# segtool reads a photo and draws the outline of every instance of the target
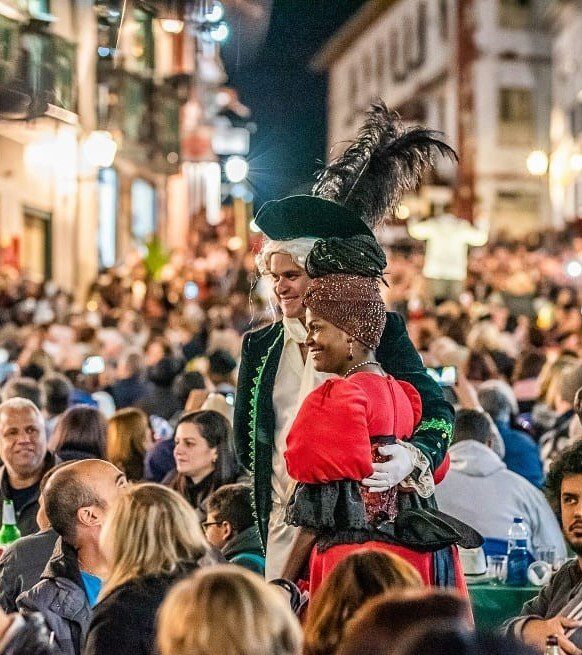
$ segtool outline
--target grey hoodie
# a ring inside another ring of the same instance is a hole
[[[566,557],[565,544],[556,518],[542,492],[524,478],[508,470],[503,461],[487,446],[472,440],[466,440],[455,444],[449,450],[451,466],[446,478],[434,489],[439,509],[471,525],[486,538],[505,540],[514,516],[523,516],[530,533],[530,548],[534,553],[541,547],[552,546],[556,548],[557,558]]]

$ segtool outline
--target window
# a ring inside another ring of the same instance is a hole
[[[369,84],[372,80],[372,62],[371,57],[368,52],[363,59],[363,63],[364,79],[366,84]]]
[[[500,88],[499,93],[499,140],[501,144],[520,146],[533,146],[535,139],[535,117],[533,95],[532,89],[514,88]]]
[[[115,265],[116,259],[117,224],[118,181],[116,171],[112,168],[108,168],[99,170],[98,183],[98,245],[99,267],[111,267]]]
[[[386,72],[386,56],[385,45],[383,41],[380,40],[376,42],[376,80],[379,85],[383,83]]]
[[[540,197],[539,194],[519,189],[513,190],[501,190],[497,192],[494,204],[494,227],[501,230],[511,226],[512,231],[517,232],[526,233],[539,227]]]
[[[134,60],[136,69],[141,72],[146,73],[152,72],[154,68],[154,47],[153,16],[149,13],[140,9],[136,8],[133,15],[135,27],[130,46],[131,55]]]
[[[532,26],[532,0],[499,0],[499,26],[512,29],[523,29]]]
[[[137,239],[143,242],[147,242],[155,235],[156,229],[156,193],[153,185],[145,180],[138,178],[132,183],[131,190],[131,227],[132,235]]]
[[[405,69],[413,66],[415,61],[416,55],[415,51],[414,24],[412,16],[408,15],[404,18],[403,27],[403,46]]]
[[[419,3],[418,14],[418,56],[416,65],[420,67],[425,63],[427,46],[427,6],[425,1]]]
[[[31,16],[40,16],[50,14],[50,0],[28,0],[28,10]]]
[[[392,30],[390,37],[390,67],[393,81],[397,83],[403,81],[406,76],[402,71],[402,67],[400,53],[400,36],[398,30]]]
[[[570,127],[571,135],[576,139],[581,132],[582,134],[582,104],[576,103],[572,108],[569,113],[570,121]]]
[[[441,38],[443,41],[447,41],[449,37],[449,27],[448,4],[448,0],[439,0],[439,29]]]

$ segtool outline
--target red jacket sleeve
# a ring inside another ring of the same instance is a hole
[[[306,397],[300,409],[287,438],[287,449],[285,456],[288,471],[291,477],[298,482],[315,484],[347,479],[359,481],[373,473],[370,437],[368,426],[368,398],[361,388],[347,380],[329,380]]]

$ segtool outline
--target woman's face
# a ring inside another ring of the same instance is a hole
[[[175,440],[174,457],[178,473],[188,476],[198,481],[210,474],[215,468],[217,457],[217,447],[211,447],[202,435],[198,426],[192,423],[181,423],[176,430]]]
[[[350,343],[351,337],[331,323],[315,315],[307,308],[306,315],[306,326],[308,330],[306,342],[316,370],[322,372],[343,374],[349,366],[348,356],[350,352]]]

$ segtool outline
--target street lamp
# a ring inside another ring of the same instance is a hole
[[[222,22],[210,28],[209,33],[212,40],[218,43],[222,43],[227,40],[230,33],[229,27],[226,23]]]
[[[84,157],[89,164],[95,168],[107,168],[112,165],[116,155],[117,149],[117,145],[111,134],[107,131],[96,130],[92,132],[87,138],[82,145]]]
[[[527,168],[530,174],[536,176],[542,176],[546,174],[548,170],[549,162],[547,154],[541,150],[536,150],[531,152],[526,161]]]
[[[225,173],[228,180],[233,183],[238,183],[243,181],[247,176],[249,169],[248,162],[243,157],[237,156],[230,156],[225,163]]]
[[[160,23],[162,28],[166,33],[173,34],[179,34],[183,31],[184,25],[184,21],[177,19],[161,19]]]
[[[219,21],[223,18],[224,14],[224,7],[222,3],[218,0],[214,0],[206,10],[204,17],[208,22],[215,23]]]

